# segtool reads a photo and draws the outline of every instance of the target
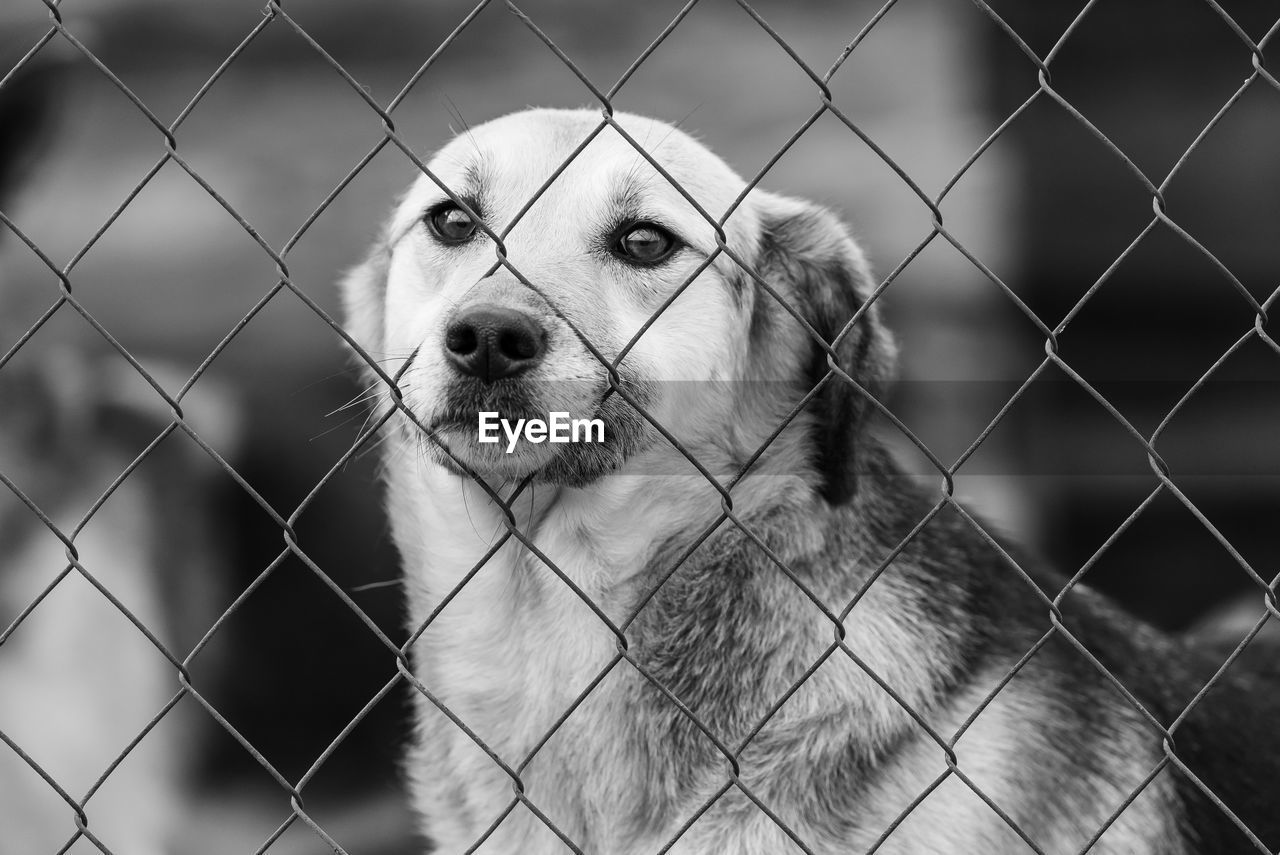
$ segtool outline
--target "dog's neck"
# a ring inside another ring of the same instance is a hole
[[[461,731],[441,718],[436,702],[465,724],[476,740],[515,767],[536,754],[530,780],[560,780],[564,785],[537,792],[560,816],[575,815],[599,797],[585,772],[598,765],[632,769],[641,758],[619,755],[651,742],[632,715],[635,672],[616,663],[621,640],[643,647],[640,625],[649,609],[640,607],[677,562],[685,568],[715,552],[715,543],[737,531],[727,520],[686,561],[684,554],[721,516],[721,495],[702,474],[687,465],[676,474],[650,474],[674,463],[657,449],[658,459],[631,458],[625,471],[578,488],[533,485],[504,508],[475,482],[415,455],[386,469],[392,529],[403,559],[415,677],[435,700],[415,692],[423,736],[416,746],[414,768],[430,778],[446,767],[453,779],[470,781],[469,799],[496,805],[510,797],[510,781]],[[812,501],[813,490],[801,476],[781,474],[766,454],[758,474],[744,478],[731,489],[734,516],[749,518],[767,506]],[[736,470],[728,459],[709,471],[729,482]],[[562,727],[555,723],[576,705],[572,718]],[[580,835],[588,826],[584,820],[573,825]],[[543,748],[537,748],[552,732],[558,735]],[[598,851],[619,851],[611,842]],[[424,793],[436,786],[424,778]]]
[[[421,731],[414,762],[423,792],[435,792],[437,769],[448,768],[451,781],[470,781],[469,799],[495,814],[510,799],[511,780],[490,760],[489,750],[520,772],[538,804],[569,821],[573,834],[587,834],[591,811],[633,809],[644,791],[668,793],[714,780],[723,759],[657,685],[664,686],[728,741],[743,739],[798,676],[785,665],[822,661],[834,632],[829,619],[810,602],[806,589],[834,607],[859,589],[858,567],[870,567],[893,547],[874,550],[853,515],[870,511],[871,495],[856,499],[857,509],[832,507],[816,495],[814,472],[798,461],[786,431],[730,491],[733,515],[754,537],[722,517],[721,495],[702,474],[649,475],[673,459],[632,459],[627,471],[578,489],[537,486],[511,504],[510,515],[474,482],[428,462],[388,467],[392,526],[404,560],[416,679],[432,696],[416,693]],[[906,702],[928,707],[939,676],[917,673],[918,658],[900,654],[941,645],[932,623],[913,608],[894,573],[879,582],[844,635],[891,684],[917,686]],[[834,723],[837,711],[855,710],[867,727],[857,747],[869,757],[913,725],[898,701],[841,660],[817,679]],[[598,772],[609,769],[644,769],[646,779],[602,783]],[[742,463],[729,454],[722,461],[726,482]],[[800,753],[781,730],[774,751]],[[681,748],[657,759],[649,746],[675,743]],[[437,703],[469,728],[466,734],[441,716]],[[777,658],[779,638],[793,645],[787,659]],[[779,571],[776,560],[799,574],[800,585]],[[619,851],[618,840],[604,840],[595,851]]]
[[[699,458],[721,485],[732,484],[725,493],[671,448],[654,448],[629,460],[625,469],[579,488],[532,482],[521,489],[511,483],[484,485],[420,457],[416,466],[388,466],[388,483],[393,532],[403,557],[416,617],[426,614],[475,570],[475,575],[495,578],[504,574],[526,572],[568,580],[614,619],[623,619],[633,599],[644,594],[637,576],[663,558],[673,561],[706,530],[722,520],[721,529],[734,527],[723,519],[726,494],[734,516],[754,515],[767,506],[798,504],[813,493],[808,480],[795,472],[788,437],[784,436],[776,447],[761,457],[748,476],[733,484],[738,461],[709,450]],[[479,568],[481,562],[494,564],[492,569]]]

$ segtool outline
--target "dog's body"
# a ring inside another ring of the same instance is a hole
[[[724,223],[725,253],[704,217],[612,127],[594,138],[514,226],[513,217],[599,122],[588,112],[528,111],[472,129],[430,162],[457,201],[425,177],[407,194],[370,260],[346,280],[349,331],[396,380],[411,418],[397,413],[387,442],[386,473],[393,534],[404,561],[414,643],[418,734],[409,764],[416,801],[439,851],[536,854],[569,851],[557,832],[587,853],[647,853],[747,853],[869,851],[931,853],[1079,852],[1127,853],[1251,852],[1246,838],[1185,774],[1165,765],[1161,734],[1089,658],[1094,657],[1166,727],[1213,672],[1213,658],[1138,625],[1079,587],[1063,600],[1063,621],[1089,657],[1058,631],[1002,684],[1051,627],[1050,607],[1001,550],[950,504],[937,513],[863,428],[870,404],[851,381],[875,391],[891,374],[893,344],[880,324],[863,255],[830,214],[803,203],[752,190]],[[1279,842],[1280,744],[1262,716],[1277,712],[1280,675],[1228,673],[1173,735],[1177,756],[1272,848]],[[733,205],[744,183],[693,139],[657,122],[621,115],[618,123],[714,218]],[[559,409],[605,421],[606,442],[563,446],[522,442],[515,455],[475,441],[479,411],[523,418]],[[722,520],[722,495],[693,463],[729,487],[733,520]],[[494,232],[519,275],[494,265]],[[616,366],[619,394],[585,340]],[[1248,734],[1240,711],[1249,697],[1260,723]],[[840,372],[828,378],[828,354],[813,333],[832,343]],[[508,514],[472,474],[513,500]],[[1036,581],[1053,597],[1064,583],[1046,575]]]

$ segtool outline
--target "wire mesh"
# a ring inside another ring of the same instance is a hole
[[[69,46],[125,97],[150,126],[164,152],[82,246],[62,262],[47,254],[16,220],[0,210],[0,223],[38,258],[56,283],[46,308],[0,359],[0,372],[55,318],[73,315],[132,367],[167,413],[167,422],[71,525],[57,523],[20,480],[0,471],[0,481],[62,546],[66,566],[2,627],[0,649],[21,638],[24,625],[69,577],[81,577],[165,660],[177,683],[171,696],[85,792],[70,792],[0,726],[0,738],[64,803],[70,826],[62,852],[86,842],[105,854],[113,851],[94,832],[94,795],[128,756],[182,701],[192,700],[273,779],[290,813],[256,851],[267,852],[292,826],[302,823],[335,852],[347,852],[310,812],[305,795],[314,777],[373,708],[407,684],[473,741],[511,781],[510,801],[467,850],[480,849],[513,810],[528,809],[573,852],[584,851],[528,794],[524,775],[541,750],[615,669],[634,668],[713,745],[723,761],[723,779],[682,821],[659,851],[673,850],[700,819],[731,793],[742,796],[803,853],[816,849],[745,780],[742,755],[791,697],[832,657],[842,657],[872,680],[930,739],[945,762],[945,770],[881,833],[869,851],[878,851],[919,805],[947,780],[959,781],[985,803],[1033,852],[1044,852],[1032,831],[1022,828],[968,773],[956,745],[991,702],[1046,643],[1055,638],[1067,641],[1125,697],[1162,745],[1162,759],[1122,800],[1081,851],[1088,851],[1167,766],[1190,779],[1263,852],[1269,851],[1240,818],[1178,757],[1178,728],[1271,618],[1279,618],[1276,577],[1252,565],[1188,495],[1160,453],[1161,434],[1237,350],[1254,341],[1280,354],[1267,320],[1280,288],[1259,301],[1229,268],[1171,216],[1165,194],[1203,142],[1247,93],[1263,87],[1280,92],[1280,82],[1267,68],[1265,51],[1280,26],[1280,18],[1256,41],[1214,0],[1203,1],[1234,35],[1252,70],[1161,178],[1148,175],[1053,83],[1055,61],[1096,6],[1096,0],[1083,4],[1047,52],[1037,52],[985,0],[971,0],[986,22],[1023,53],[1035,90],[970,154],[937,193],[928,193],[832,94],[831,81],[900,0],[888,0],[821,72],[807,62],[766,18],[742,0],[736,5],[811,82],[813,109],[724,212],[708,212],[615,117],[615,106],[632,77],[683,23],[700,0],[685,3],[611,86],[592,79],[518,3],[484,0],[466,13],[388,101],[380,102],[279,0],[270,0],[258,20],[244,20],[244,35],[171,121],[164,121],[64,20],[61,3],[45,0],[49,27],[0,82],[9,87],[53,45]],[[475,218],[496,247],[493,264],[548,300],[609,375],[610,390],[629,404],[703,475],[719,498],[720,510],[625,618],[614,620],[521,529],[512,506],[532,487],[532,475],[505,497],[454,456],[503,514],[505,527],[490,549],[404,641],[393,639],[305,550],[296,528],[317,497],[357,455],[375,443],[396,416],[407,419],[434,443],[437,435],[405,404],[399,374],[390,374],[294,279],[289,255],[314,224],[381,151],[394,148],[465,211],[468,203],[431,170],[397,126],[397,114],[410,92],[430,79],[434,65],[490,6],[502,6],[570,72],[599,112],[598,125],[498,233]],[[1099,557],[1159,495],[1174,497],[1225,550],[1256,589],[1266,610],[1211,679],[1172,722],[1163,723],[1071,632],[1061,606],[1095,562],[1084,563],[1061,590],[1046,595],[957,495],[955,476],[1039,378],[1056,369],[1094,399],[1144,453],[1158,484],[1100,549]],[[824,385],[844,383],[854,388],[931,463],[940,482],[932,508],[868,575],[866,583],[845,603],[824,603],[736,512],[734,490],[767,448]],[[943,201],[981,158],[1029,111],[1048,102],[1099,141],[1150,199],[1151,219],[1056,325],[1040,317],[1016,291],[964,244],[943,216]],[[594,138],[607,131],[623,139],[699,213],[716,235],[716,248],[611,360],[510,259],[503,240]],[[618,364],[698,275],[722,254],[804,326],[816,347],[827,355],[828,372],[735,476],[723,484],[674,436],[619,377]],[[939,239],[952,247],[1039,332],[1045,356],[963,453],[949,465],[888,408],[838,365],[836,347],[913,260]],[[1042,603],[1049,627],[954,733],[937,732],[896,687],[845,642],[846,620],[904,549],[943,511],[955,512],[1005,559],[1009,585],[1028,585]],[[824,339],[750,262],[729,246],[724,225],[781,158],[824,116],[835,120],[892,171],[927,213],[932,225],[913,249],[880,281],[864,306],[831,341]],[[522,757],[502,757],[413,672],[409,650],[498,551],[512,540],[522,545],[594,614],[615,641],[615,653]],[[275,269],[276,281],[180,384],[159,379],[80,299],[76,281],[80,263],[161,170],[172,164],[187,174],[251,240]],[[728,526],[753,542],[831,625],[830,643],[736,744],[723,740],[631,650],[628,631],[661,588],[703,543]],[[188,651],[176,650],[97,577],[80,550],[81,534],[129,482],[138,468],[173,435],[184,435],[274,523],[283,542],[277,555]],[[299,502],[286,508],[272,506],[187,416],[187,398],[237,337],[266,307],[284,300],[301,305],[353,350],[389,393],[395,405],[370,423]],[[288,30],[360,98],[382,136],[282,243],[271,243],[194,165],[184,152],[184,124],[233,64],[267,31]],[[396,670],[299,777],[285,774],[205,696],[190,674],[192,664],[279,566],[296,558],[362,623]],[[1153,432],[1142,431],[1062,354],[1058,340],[1150,232],[1170,232],[1214,266],[1222,288],[1218,299],[1243,302],[1253,320],[1228,350],[1184,391]]]

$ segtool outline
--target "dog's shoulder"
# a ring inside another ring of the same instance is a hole
[[[879,543],[873,550],[886,555],[901,547],[894,560],[915,586],[914,617],[935,620],[954,639],[935,674],[954,693],[993,663],[1014,663],[1049,635],[1024,668],[1052,714],[1042,721],[1047,750],[1068,752],[1103,775],[1116,761],[1106,754],[1127,744],[1107,732],[1121,722],[1139,729],[1142,743],[1152,745],[1157,763],[1163,737],[1155,723],[1172,730],[1175,759],[1166,770],[1183,812],[1183,831],[1203,852],[1255,851],[1254,845],[1217,803],[1222,802],[1272,851],[1280,843],[1280,727],[1280,646],[1260,637],[1197,698],[1232,652],[1232,645],[1210,645],[1150,627],[1083,583],[1068,586],[1069,579],[1046,562],[946,503],[933,501],[918,490],[896,490],[892,499],[877,492],[884,477],[868,480],[869,488],[844,516],[845,528],[858,530],[824,560],[835,565],[858,537]]]
[[[1074,694],[1071,707],[1083,713],[1119,705],[1142,710],[1140,727],[1146,741],[1163,750],[1164,738],[1156,724],[1171,732],[1172,758],[1162,775],[1171,777],[1182,812],[1182,831],[1205,853],[1257,852],[1256,847],[1222,808],[1226,807],[1272,851],[1280,842],[1280,737],[1280,648],[1261,638],[1215,678],[1232,651],[1232,646],[1199,644],[1194,638],[1162,632],[1142,622],[1088,587],[1080,584],[1059,600],[1061,631],[1045,645],[1049,673],[1059,693]],[[1040,562],[1027,560],[1028,571],[1053,597],[1067,580]]]
[[[1257,851],[1214,800],[1219,800],[1229,807],[1272,852],[1280,846],[1280,705],[1280,644],[1260,638],[1226,669],[1193,708],[1173,734],[1176,755],[1186,767],[1178,777],[1190,825],[1206,852]],[[1227,660],[1232,650],[1226,646],[1199,647],[1189,641],[1185,646],[1189,683],[1197,692]]]

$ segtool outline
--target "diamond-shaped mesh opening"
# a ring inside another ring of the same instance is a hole
[[[32,1],[21,49],[1,67],[0,106],[45,62],[75,69],[48,97],[66,100],[44,192],[0,200],[7,240],[3,292],[0,539],[0,742],[1,817],[22,851],[161,851],[180,834],[184,851],[401,851],[412,824],[394,790],[407,704],[448,755],[411,754],[410,777],[457,776],[434,809],[452,814],[458,851],[757,849],[764,851],[938,851],[981,841],[985,852],[1126,849],[1175,803],[1201,837],[1268,852],[1267,800],[1241,791],[1280,751],[1226,744],[1234,777],[1200,747],[1206,721],[1254,700],[1247,677],[1275,620],[1275,544],[1259,530],[1278,488],[1266,458],[1278,348],[1267,324],[1276,285],[1263,225],[1280,86],[1266,65],[1280,21],[1258,5],[1183,0],[1156,15],[1108,4],[763,4],[694,2],[657,10],[484,2],[467,11],[314,2],[209,9],[192,18],[126,1],[120,17]],[[508,251],[590,141],[578,146],[491,241],[494,272],[538,293],[610,380],[607,391],[666,450],[689,530],[656,550],[624,591],[607,574],[650,549],[643,528],[658,505],[594,509],[613,529],[580,531],[590,562],[540,524],[547,485],[487,483],[461,461],[453,532],[481,541],[431,584],[396,570],[434,550],[397,517],[398,557],[377,512],[376,461],[431,472],[438,436],[414,408],[412,354],[366,350],[341,324],[333,272],[357,259],[404,179],[418,175],[464,204],[424,154],[456,132],[526,103],[584,104],[600,112],[591,136],[620,143],[714,235],[705,260],[620,346],[604,347],[529,254]],[[812,366],[729,466],[698,449],[645,390],[622,380],[715,277],[733,277],[813,355]],[[783,189],[844,211],[876,269],[851,313],[814,323],[761,254],[728,238],[753,201],[708,206],[650,138],[632,135],[613,110],[653,113],[703,133],[752,186]],[[905,465],[859,450],[847,516],[808,501],[768,469],[837,392],[848,394]],[[899,329],[906,381],[894,398],[847,352],[883,314]],[[1156,635],[1095,598],[1096,586],[1162,626],[1183,628],[1237,595],[1246,603],[1195,648]],[[1001,529],[1020,528],[1059,559],[1061,578],[1006,544]],[[464,677],[515,667],[508,683],[469,695]],[[344,345],[370,366],[364,386],[343,374]],[[85,709],[119,731],[97,738]]]

